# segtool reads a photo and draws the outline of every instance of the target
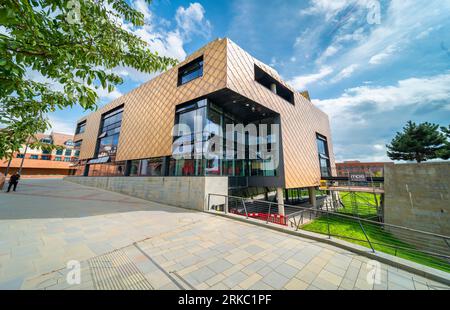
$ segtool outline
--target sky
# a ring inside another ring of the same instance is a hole
[[[332,138],[336,160],[387,161],[386,146],[408,120],[449,125],[450,121],[450,0],[328,0],[199,0],[195,1],[155,0],[149,5],[143,0],[130,0],[133,5],[145,15],[146,26],[128,29],[149,43],[150,48],[160,54],[181,60],[213,39],[227,37],[235,42],[256,58],[272,66],[287,82],[300,91],[308,89],[312,102],[329,115],[332,129]],[[158,74],[144,74],[129,68],[115,68],[114,71],[124,78],[124,83],[111,93],[99,90],[99,107],[128,92]],[[77,119],[89,113],[78,107],[49,115],[54,131],[73,133]]]

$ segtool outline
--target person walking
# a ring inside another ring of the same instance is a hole
[[[9,180],[9,185],[7,191],[8,192],[10,192],[11,187],[13,186],[13,190],[15,193],[17,186],[18,182],[20,178],[20,174],[17,172],[11,176]]]

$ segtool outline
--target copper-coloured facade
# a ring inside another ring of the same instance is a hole
[[[82,140],[80,159],[88,160],[95,156],[99,128],[103,114],[119,106],[124,105],[123,117],[116,160],[120,161],[169,156],[172,152],[172,130],[174,123],[176,106],[186,102],[228,89],[279,114],[281,123],[284,188],[293,188],[318,186],[321,178],[318,149],[316,143],[316,135],[319,134],[327,138],[331,168],[334,172],[334,157],[328,116],[312,104],[305,96],[295,90],[282,80],[274,70],[254,58],[228,38],[215,40],[186,58],[182,63],[110,103],[79,121],[86,121],[86,128],[84,132],[75,136],[75,141]],[[292,103],[285,100],[255,80],[255,65],[263,70],[279,83],[294,94]],[[178,86],[178,68],[201,56],[203,56],[203,76],[183,85]]]

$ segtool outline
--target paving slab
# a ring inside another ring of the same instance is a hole
[[[224,290],[237,289],[262,290],[285,289],[301,290],[334,289],[448,289],[447,286],[381,263],[381,282],[373,284],[368,279],[367,258],[330,245],[205,213],[168,206],[114,193],[57,180],[25,180],[21,182],[17,192],[9,194],[0,193],[0,229],[2,236],[0,243],[0,289],[162,289],[213,289]],[[80,261],[81,283],[69,284],[67,280],[67,263],[70,259]]]

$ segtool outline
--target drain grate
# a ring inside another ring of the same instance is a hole
[[[89,259],[88,263],[91,273],[95,289],[100,290],[153,290],[153,287],[144,275],[122,250],[118,250]]]

